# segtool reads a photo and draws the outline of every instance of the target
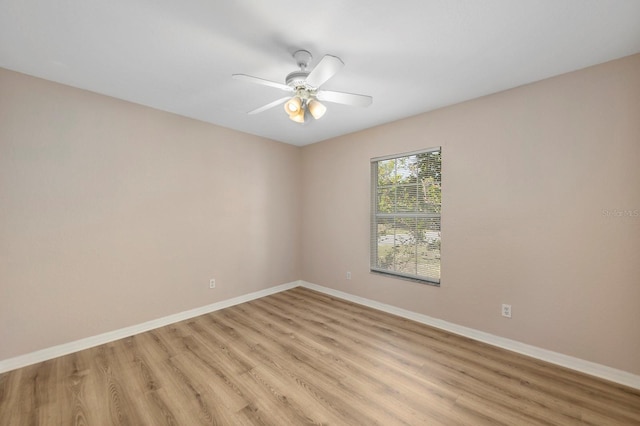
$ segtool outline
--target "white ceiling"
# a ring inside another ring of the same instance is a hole
[[[0,66],[9,69],[295,145],[309,144],[628,55],[640,52],[640,0],[377,0],[269,1],[229,0],[0,0]],[[285,75],[297,68],[291,54],[301,48],[313,53],[312,67],[325,53],[339,56],[347,65],[322,88],[371,95],[374,103],[366,109],[327,103],[328,113],[320,120],[301,125],[290,121],[281,106],[253,116],[245,113],[285,95],[280,90],[231,79],[233,72],[284,82]]]

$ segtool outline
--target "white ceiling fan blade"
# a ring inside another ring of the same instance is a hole
[[[294,90],[293,88],[285,84],[263,79],[261,78],[251,76],[244,74],[233,74],[232,77],[237,80],[245,81],[258,84],[272,87],[280,89],[289,92],[293,92]]]
[[[371,96],[341,92],[323,90],[317,92],[316,96],[318,100],[353,106],[366,107],[372,104],[373,100]]]
[[[344,65],[341,59],[335,56],[329,55],[325,55],[306,78],[306,83],[314,88],[318,88],[336,74]]]
[[[286,97],[279,99],[263,106],[248,112],[249,115],[257,114],[281,104],[282,104],[291,98],[289,97]]]

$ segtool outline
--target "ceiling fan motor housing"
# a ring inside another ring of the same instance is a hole
[[[310,72],[304,71],[294,71],[287,75],[285,81],[287,85],[296,89],[300,88],[311,89],[306,83],[306,79]]]

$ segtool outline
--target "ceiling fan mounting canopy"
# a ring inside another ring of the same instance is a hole
[[[299,50],[295,52],[294,51],[293,56],[296,61],[297,65],[304,71],[307,67],[308,69],[309,64],[312,59],[312,57],[311,53],[305,50]]]
[[[321,118],[326,111],[326,107],[320,101],[332,102],[346,105],[366,107],[372,103],[371,96],[340,92],[323,90],[319,87],[336,74],[344,65],[341,59],[332,55],[325,55],[311,71],[306,71],[312,59],[311,53],[306,50],[299,50],[293,53],[293,57],[300,69],[287,74],[284,84],[243,74],[232,74],[233,78],[280,89],[295,94],[277,100],[249,112],[249,114],[255,114],[285,103],[285,110],[291,120],[300,123],[304,123],[304,118],[307,111],[316,119]]]

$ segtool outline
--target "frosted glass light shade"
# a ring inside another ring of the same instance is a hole
[[[299,113],[300,109],[301,111],[302,103],[300,97],[294,96],[285,103],[284,108],[286,112],[290,115]]]
[[[300,108],[298,112],[294,114],[290,114],[289,117],[292,121],[299,123],[304,123],[304,117],[305,113],[304,109]]]
[[[325,105],[314,99],[308,103],[308,109],[311,114],[315,119],[319,119],[325,114],[326,110],[327,109]]]

